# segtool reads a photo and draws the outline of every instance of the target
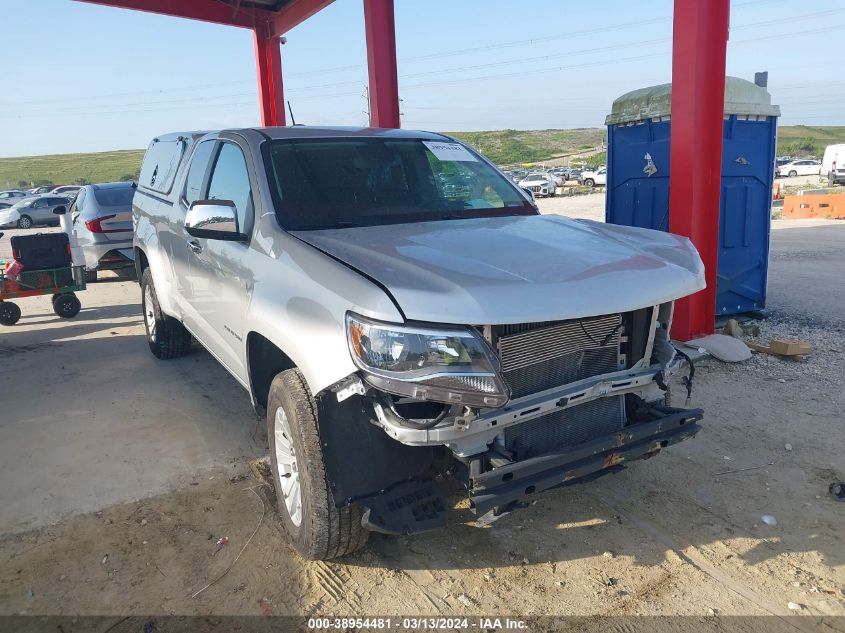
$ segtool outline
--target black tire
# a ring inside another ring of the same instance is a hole
[[[81,303],[74,293],[67,293],[65,294],[55,295],[52,301],[54,313],[61,318],[69,319],[75,317],[81,309]]]
[[[589,178],[584,180],[584,185],[591,188],[595,186],[595,181],[592,179]]]
[[[98,272],[97,270],[90,270],[86,269],[85,278],[86,284],[93,283],[97,282]]]
[[[163,313],[160,308],[157,297],[150,268],[146,268],[143,273],[140,286],[141,290],[142,312],[148,344],[153,355],[160,360],[168,360],[178,358],[187,354],[190,350],[192,339],[190,334],[179,321]],[[151,329],[151,321],[154,326]]]
[[[5,301],[0,301],[0,324],[7,326],[15,325],[21,317],[21,311],[18,305],[14,303]]]
[[[299,369],[292,369],[279,373],[274,379],[269,390],[267,412],[268,439],[278,511],[293,547],[304,557],[313,560],[326,560],[342,556],[358,550],[366,544],[369,533],[361,524],[363,512],[360,506],[352,505],[340,508],[336,507],[327,478],[319,435],[316,405]],[[298,526],[292,519],[285,502],[276,450],[276,411],[281,408],[286,416],[295,462],[293,468],[297,470],[301,500],[301,518]]]
[[[22,215],[18,221],[18,228],[23,229],[28,229],[33,226],[33,222],[30,217],[26,215]]]
[[[796,170],[790,170],[788,174],[789,177],[794,177],[798,175]]]

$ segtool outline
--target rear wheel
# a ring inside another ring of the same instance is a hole
[[[327,479],[318,428],[316,405],[299,369],[291,369],[277,374],[271,385],[268,398],[267,415],[268,440],[278,509],[284,526],[292,544],[303,557],[315,560],[331,559],[356,551],[365,545],[369,532],[361,526],[362,509],[354,504],[337,508]]]
[[[591,188],[595,186],[595,182],[593,179],[589,178],[587,179],[585,179],[584,183],[587,187],[591,187]]]
[[[29,216],[23,215],[19,218],[18,225],[19,229],[28,229],[32,227],[33,223],[32,219]]]
[[[789,177],[794,177],[798,175],[796,170],[790,170],[788,174]]]
[[[81,303],[74,293],[67,293],[54,296],[52,301],[53,305],[53,309],[56,315],[62,318],[69,319],[75,317],[81,309]]]
[[[152,277],[151,268],[146,268],[141,278],[142,304],[142,310],[147,338],[150,349],[154,356],[162,360],[168,360],[183,356],[189,352],[192,340],[191,335],[179,321],[164,314],[160,309]]]
[[[0,324],[10,326],[18,322],[21,316],[21,311],[18,305],[12,302],[0,301]]]

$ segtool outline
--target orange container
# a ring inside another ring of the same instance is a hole
[[[807,218],[822,219],[845,219],[845,194],[817,194],[796,196],[792,195],[784,197],[782,217],[786,219],[803,219]]]

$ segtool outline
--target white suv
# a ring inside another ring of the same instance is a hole
[[[339,556],[363,546],[369,530],[406,534],[443,526],[448,508],[438,482],[444,477],[456,477],[467,489],[471,509],[484,524],[542,491],[612,471],[699,432],[700,411],[672,408],[666,403],[667,376],[680,364],[669,338],[674,299],[704,288],[703,264],[688,240],[668,233],[539,215],[532,199],[471,148],[440,134],[394,130],[288,127],[158,136],[147,150],[133,204],[134,248],[149,348],[160,360],[188,354],[194,336],[242,385],[266,417],[273,478],[282,521],[296,549],[311,559]]]

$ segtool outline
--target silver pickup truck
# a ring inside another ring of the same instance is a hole
[[[594,478],[698,433],[702,411],[669,406],[666,382],[682,362],[669,338],[674,300],[705,287],[702,262],[688,240],[671,234],[539,214],[531,194],[517,187],[482,156],[450,136],[399,130],[294,127],[166,134],[153,140],[146,153],[133,203],[134,249],[149,347],[158,359],[173,359],[188,353],[195,338],[242,384],[265,419],[278,507],[292,543],[307,558],[337,557],[362,547],[370,531],[405,535],[444,526],[450,506],[440,488],[445,477],[457,479],[466,489],[471,510],[484,525],[516,508],[543,490]]]

